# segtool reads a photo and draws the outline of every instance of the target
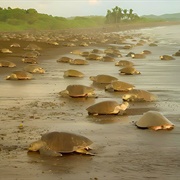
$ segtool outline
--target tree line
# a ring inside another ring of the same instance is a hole
[[[0,29],[1,31],[6,30],[30,30],[28,29],[37,30],[41,30],[39,29],[47,30],[56,29],[79,28],[98,27],[103,26],[106,24],[114,24],[122,22],[143,21],[144,21],[144,19],[139,17],[138,15],[134,13],[132,9],[126,10],[128,9],[123,9],[117,6],[108,11],[107,9],[107,13],[106,16],[78,16],[69,18],[53,16],[51,15],[39,13],[35,9],[31,8],[30,9],[10,8],[12,7],[5,8],[1,8],[0,6]]]

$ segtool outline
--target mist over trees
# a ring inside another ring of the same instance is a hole
[[[107,10],[106,19],[106,23],[110,24],[114,23],[127,22],[131,21],[135,21],[141,18],[135,13],[133,13],[133,9],[127,10],[128,9],[123,9],[117,6],[113,8],[111,9],[113,10]]]

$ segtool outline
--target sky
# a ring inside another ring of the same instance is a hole
[[[81,16],[98,15],[105,16],[107,12],[108,8],[110,10],[116,6],[121,7],[119,8],[130,10],[128,9],[133,9],[133,13],[135,13],[139,15],[139,16],[152,14],[157,15],[176,13],[180,13],[180,0],[0,0],[0,7],[5,8],[9,7],[13,8],[17,8],[26,9],[32,8],[36,9],[39,13],[48,14],[54,16],[66,17]]]

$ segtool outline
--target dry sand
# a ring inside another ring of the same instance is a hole
[[[166,53],[171,54],[176,51],[179,47],[172,49],[160,46],[156,47],[149,47],[147,43],[142,46],[136,46],[130,50],[122,50],[123,58],[117,58],[116,61],[124,58],[125,54],[131,51],[136,52],[140,52],[145,49],[151,50],[152,54],[147,56],[146,59],[134,60],[127,58],[135,63],[137,69],[143,74],[132,76],[124,76],[117,74],[120,67],[114,66],[114,62],[108,62],[90,61],[90,65],[78,66],[61,63],[55,61],[62,56],[68,56],[73,58],[80,57],[69,53],[74,49],[79,49],[84,51],[88,51],[97,47],[103,50],[110,44],[96,44],[86,47],[68,47],[49,45],[45,43],[33,42],[38,45],[44,49],[38,59],[40,64],[46,71],[44,75],[35,74],[33,80],[25,81],[10,81],[3,79],[14,70],[21,69],[26,65],[21,62],[21,56],[25,51],[22,49],[32,42],[27,41],[17,40],[14,41],[20,43],[21,48],[11,48],[14,54],[0,54],[0,59],[11,60],[17,64],[17,68],[0,68],[0,82],[1,86],[0,93],[0,156],[1,160],[0,167],[0,179],[13,179],[22,180],[26,179],[59,180],[80,179],[84,180],[107,179],[117,180],[122,179],[151,179],[178,180],[180,176],[180,143],[179,139],[180,129],[180,115],[179,111],[180,107],[180,84],[176,77],[179,77],[180,57],[176,57],[176,60],[167,62],[159,60],[159,56]],[[138,102],[130,103],[130,107],[123,116],[88,116],[86,108],[94,103],[109,99],[113,99],[121,103],[121,97],[122,93],[115,93],[105,92],[102,86],[95,85],[89,80],[89,76],[99,74],[108,74],[117,77],[119,80],[134,84],[136,88],[148,90],[158,96],[158,102]],[[37,153],[27,153],[27,148],[30,143],[40,138],[42,134],[50,131],[64,131],[71,132],[83,135],[89,138],[94,142],[92,152],[96,154],[95,156],[90,156],[75,154],[65,155],[59,158],[42,156]],[[149,110],[155,110],[161,112],[171,121],[175,124],[175,129],[168,131],[158,131],[137,129],[133,123],[141,117],[143,113]],[[96,99],[92,98],[87,99],[81,98],[76,99],[72,98],[63,98],[58,95],[58,92],[65,89],[68,84],[82,84],[95,87],[95,91],[100,97]],[[63,72],[71,68],[80,70],[85,74],[85,78],[63,78]],[[4,41],[0,40],[0,48],[8,48],[14,40]]]

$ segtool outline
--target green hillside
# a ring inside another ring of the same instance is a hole
[[[160,20],[173,21],[180,21],[180,13],[176,13],[172,14],[165,14],[157,16],[158,15],[149,15],[141,16],[144,18],[156,20]]]

